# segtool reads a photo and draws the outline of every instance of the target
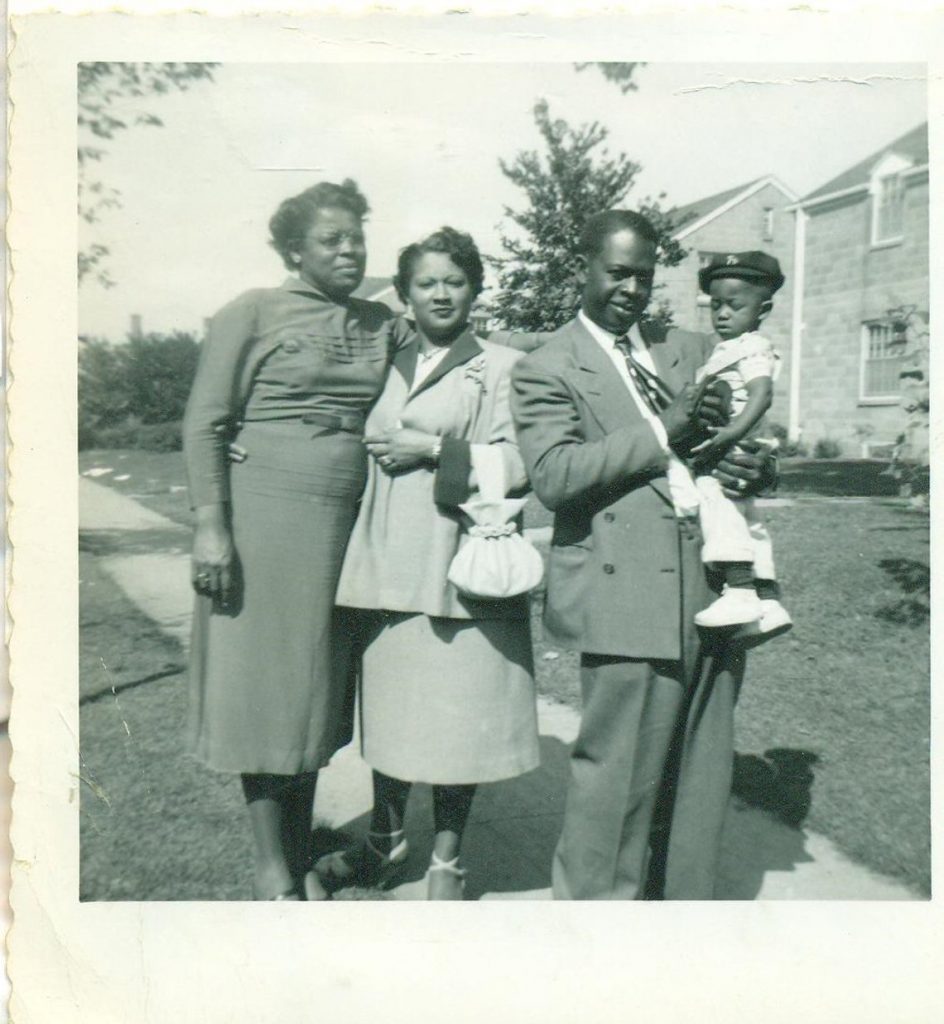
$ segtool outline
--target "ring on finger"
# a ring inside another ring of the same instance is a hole
[[[208,573],[202,572],[197,574],[196,581],[198,584],[205,585],[210,582],[210,577]]]

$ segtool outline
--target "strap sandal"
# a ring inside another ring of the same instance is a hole
[[[367,888],[386,887],[393,880],[408,857],[409,844],[402,829],[389,833],[368,832],[364,842],[353,849],[333,852],[319,859],[314,868],[323,886],[329,891],[355,885]],[[371,839],[385,839],[390,841],[389,853],[378,848]]]
[[[448,861],[441,858],[433,851],[428,871],[429,877],[428,896],[429,900],[464,900],[465,870],[459,867],[459,855]]]

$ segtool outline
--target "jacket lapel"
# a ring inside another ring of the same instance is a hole
[[[396,351],[392,364],[394,370],[402,378],[408,393],[415,376],[415,372],[418,359],[418,340],[415,335],[412,340]]]
[[[573,323],[573,340],[577,366],[576,384],[581,393],[589,397],[588,407],[604,431],[611,432],[626,424],[628,418],[641,418],[636,404],[611,360],[598,343],[578,320]]]
[[[677,346],[669,341],[666,329],[659,324],[647,322],[640,325],[640,333],[650,352],[659,378],[676,394],[681,390],[685,382],[680,369],[680,354]]]
[[[579,375],[577,383],[582,393],[590,398],[589,408],[603,429],[609,433],[631,422],[643,419],[635,400],[629,392],[623,379],[606,353],[579,321],[574,321],[574,343]],[[666,476],[658,476],[649,480],[649,484],[665,500],[671,504],[671,497]],[[668,369],[672,361],[669,357],[665,361]],[[657,361],[656,366],[662,369]]]
[[[468,329],[455,340],[442,360],[430,374],[410,396],[411,399],[422,393],[441,379],[453,369],[482,354],[483,350],[471,331]],[[417,345],[413,358],[413,372],[415,372]],[[412,383],[413,373],[411,373],[410,383]]]

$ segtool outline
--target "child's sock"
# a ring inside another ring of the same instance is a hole
[[[754,586],[753,567],[751,562],[726,562],[723,566],[725,582],[729,588],[750,589]]]
[[[753,584],[758,597],[762,600],[774,600],[779,601],[781,597],[781,592],[779,584],[776,580],[768,579],[755,579]]]

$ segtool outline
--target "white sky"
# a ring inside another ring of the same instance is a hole
[[[446,222],[472,233],[483,250],[496,255],[503,205],[519,206],[521,194],[502,176],[497,162],[540,143],[530,110],[540,96],[571,125],[597,120],[611,131],[606,146],[644,166],[626,203],[665,191],[669,205],[684,203],[771,173],[802,196],[927,118],[927,92],[921,65],[752,65],[658,64],[638,69],[639,91],[625,95],[593,69],[577,73],[572,64],[324,64],[229,64],[216,69],[214,83],[198,83],[186,93],[150,100],[143,106],[163,119],[164,128],[135,127],[115,138],[100,166],[102,179],[122,192],[123,208],[106,212],[94,236],[112,249],[108,267],[118,286],[107,290],[88,280],[79,291],[79,333],[122,339],[133,312],[142,314],[145,330],[200,329],[204,317],[246,288],[278,284],[287,273],[267,243],[267,222],[280,200],[320,180],[356,179],[370,201],[368,275],[390,275],[400,247]]]

